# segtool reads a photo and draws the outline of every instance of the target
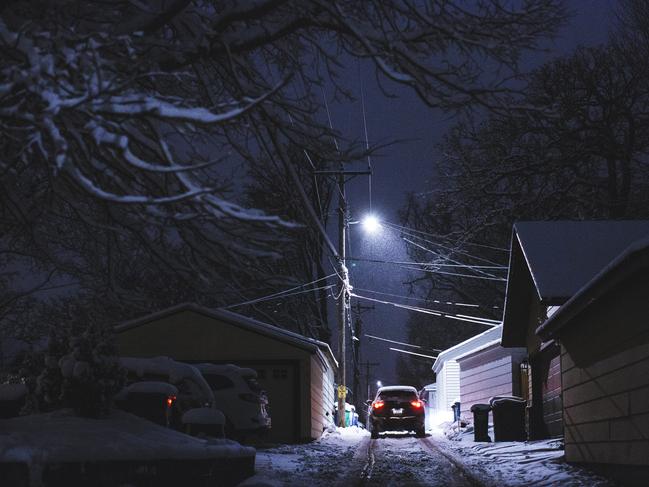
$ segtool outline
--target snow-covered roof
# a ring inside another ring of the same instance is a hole
[[[543,305],[562,305],[631,243],[649,235],[649,220],[623,221],[562,221],[518,222],[513,227],[511,251],[503,323],[502,345],[506,347],[525,346],[530,309],[530,300],[534,294]]]
[[[469,356],[492,347],[500,345],[501,340],[502,339],[499,338],[483,344],[477,347],[467,351],[461,355],[456,357],[453,359],[459,361]]]
[[[639,270],[649,268],[649,238],[643,238],[633,243],[602,269],[536,330],[537,334],[546,339],[553,338],[556,333],[600,297]]]
[[[245,377],[257,377],[257,373],[254,369],[241,367],[233,364],[223,364],[202,363],[198,364],[193,364],[202,374],[236,374]]]
[[[514,225],[515,239],[519,242],[539,296],[542,301],[550,302],[559,299],[566,300],[572,296],[587,282],[631,243],[649,235],[649,219],[636,221],[565,221],[519,222]]]
[[[115,331],[119,333],[180,312],[189,311],[204,315],[242,328],[298,347],[313,353],[321,353],[327,357],[332,366],[337,368],[338,364],[328,344],[324,342],[295,333],[261,321],[226,310],[202,307],[194,303],[182,303],[172,307],[129,321],[114,326]]]
[[[441,352],[437,357],[431,369],[437,374],[441,370],[445,362],[451,360],[455,360],[465,354],[473,351],[477,348],[482,346],[495,340],[500,340],[502,329],[502,325],[499,325],[483,332],[453,346]]]

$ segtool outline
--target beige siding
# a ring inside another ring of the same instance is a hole
[[[310,436],[315,439],[320,438],[325,427],[332,422],[332,414],[334,399],[333,370],[329,367],[323,364],[318,356],[314,355],[311,360],[311,387],[310,391],[311,397],[311,424]]]
[[[562,346],[562,368],[566,458],[573,462],[603,463],[624,465],[649,466],[649,317],[649,306],[646,295],[649,285],[644,277],[640,282],[622,288],[593,305],[576,321],[567,325],[561,336]]]
[[[447,360],[444,364],[437,377],[437,409],[445,411],[449,411],[453,403],[460,395],[460,377],[459,364],[454,360]]]
[[[460,377],[462,415],[466,417],[471,417],[470,407],[477,403],[489,403],[489,399],[494,396],[501,395],[512,395],[512,362],[511,357],[507,356],[494,361],[488,362],[461,372]]]

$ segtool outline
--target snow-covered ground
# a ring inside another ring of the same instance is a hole
[[[364,478],[367,485],[403,486],[408,485],[447,486],[541,486],[607,487],[614,484],[583,469],[567,464],[564,460],[561,442],[556,440],[523,442],[476,443],[472,441],[472,431],[463,430],[453,441],[446,437],[442,428],[432,429],[426,439],[418,439],[410,434],[400,433],[382,434],[379,440],[370,440],[367,432],[356,427],[327,432],[319,441],[300,445],[285,445],[257,450],[256,475],[241,484],[246,487],[307,485],[311,487],[331,487],[337,485],[361,485]]]
[[[258,448],[256,459],[256,475],[245,481],[240,487],[289,486],[296,485],[314,487],[322,486],[343,485],[349,473],[348,469],[359,446],[364,439],[369,439],[369,433],[363,429],[356,427],[343,428],[327,431],[320,439],[307,444],[285,445],[268,448]]]
[[[481,481],[486,485],[496,485],[521,486],[525,485],[544,486],[552,486],[556,485],[581,487],[592,486],[604,487],[614,484],[584,469],[565,463],[562,440],[545,440],[522,442],[477,443],[473,441],[473,429],[469,427],[457,432],[449,423],[431,431],[436,444],[459,461]],[[490,435],[493,439],[493,429],[490,427]]]

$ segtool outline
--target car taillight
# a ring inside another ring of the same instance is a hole
[[[241,393],[240,395],[239,393],[239,398],[245,401],[255,403],[260,403],[259,397],[257,395],[250,393]]]
[[[373,409],[379,409],[383,407],[384,407],[385,404],[384,401],[380,401],[374,401],[372,404]]]
[[[415,401],[411,401],[411,403],[410,403],[413,408],[418,409],[423,407],[423,405],[422,401],[418,400],[413,400]]]
[[[176,396],[170,395],[172,396],[168,396],[166,400],[167,406],[167,407],[171,408],[173,404],[176,399]]]

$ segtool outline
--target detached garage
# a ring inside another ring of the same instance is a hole
[[[334,380],[337,364],[328,344],[229,311],[205,308],[192,304],[183,304],[115,326],[120,355],[138,357],[168,356],[176,360],[191,363],[229,363],[256,369],[260,385],[268,392],[272,422],[269,442],[289,442],[306,441],[318,438],[331,421],[334,402]]]

